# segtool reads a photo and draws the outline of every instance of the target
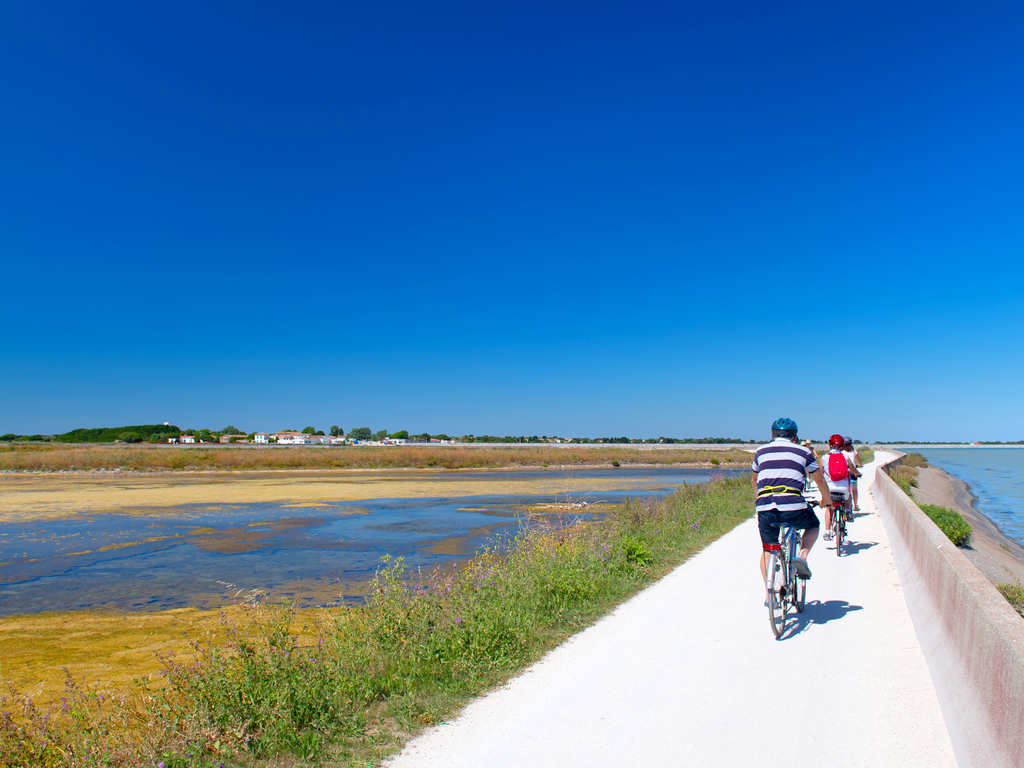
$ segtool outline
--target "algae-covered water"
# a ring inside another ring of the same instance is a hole
[[[707,481],[708,470],[658,467],[578,470],[565,474],[571,493],[497,493],[514,481],[520,490],[533,479],[550,489],[553,471],[443,472],[454,490],[463,474],[472,479],[475,490],[492,481],[495,494],[303,502],[195,503],[99,510],[63,517],[52,514],[41,520],[0,522],[0,615],[98,608],[143,611],[185,607],[211,608],[263,591],[273,599],[292,598],[307,606],[361,599],[361,589],[381,565],[383,555],[402,556],[411,568],[427,569],[468,557],[501,535],[512,535],[531,513],[585,518],[600,513],[601,504],[667,493],[681,484]]]

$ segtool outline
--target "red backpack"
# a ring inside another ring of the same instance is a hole
[[[833,482],[849,479],[849,469],[846,455],[840,452],[830,452],[828,457],[829,461],[828,468],[828,474]]]

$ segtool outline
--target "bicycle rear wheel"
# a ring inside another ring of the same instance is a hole
[[[841,508],[836,508],[833,512],[833,537],[835,544],[835,549],[837,557],[841,557],[842,553],[842,540],[845,533],[845,525],[843,521],[845,510]]]
[[[807,579],[797,578],[796,582],[795,599],[794,606],[797,613],[802,612],[805,606],[806,596],[806,591]]]
[[[780,553],[772,553],[768,563],[766,585],[768,589],[769,615],[771,627],[776,639],[782,635],[785,625],[788,600],[787,589],[787,577],[788,569],[784,556]]]

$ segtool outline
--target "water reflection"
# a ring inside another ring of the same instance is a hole
[[[599,514],[600,504],[620,502],[625,498],[665,494],[682,483],[708,480],[708,471],[676,468],[618,469],[589,469],[570,473],[578,488],[580,479],[601,478],[601,491],[566,494],[470,496],[455,498],[406,498],[302,505],[282,504],[194,504],[145,510],[119,510],[76,518],[0,525],[0,615],[101,607],[129,610],[160,610],[183,607],[217,607],[240,591],[264,590],[277,599],[291,596],[306,606],[360,598],[360,587],[373,576],[384,554],[403,556],[410,567],[427,569],[470,556],[497,535],[514,533],[531,511],[552,514],[545,506],[584,502],[589,506],[567,513],[576,518]],[[496,483],[536,476],[550,482],[551,472],[534,471],[474,473],[475,480],[492,475]],[[616,487],[607,488],[611,476]]]

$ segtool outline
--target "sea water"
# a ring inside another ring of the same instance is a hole
[[[976,497],[975,508],[993,522],[1009,538],[1024,545],[1024,447],[985,447],[978,446],[967,448],[909,448],[903,450],[921,453],[930,462],[967,483],[972,494]]]
[[[335,590],[334,585],[360,585],[372,579],[385,554],[402,558],[410,570],[425,570],[467,558],[499,537],[516,534],[527,510],[553,504],[567,506],[566,522],[601,515],[601,504],[664,495],[683,484],[705,482],[713,475],[746,474],[747,469],[709,470],[674,467],[584,468],[568,472],[529,470],[469,473],[474,481],[494,479],[496,490],[512,480],[547,479],[562,473],[582,491],[555,495],[496,495],[350,500],[299,507],[286,503],[192,504],[166,508],[120,510],[21,523],[0,523],[0,615],[94,608],[136,610],[221,606],[231,595],[256,589],[304,602]],[[600,491],[587,492],[587,480],[592,477]],[[451,480],[460,476],[459,471],[446,471],[442,477]],[[360,600],[359,595],[346,593],[344,600]]]

